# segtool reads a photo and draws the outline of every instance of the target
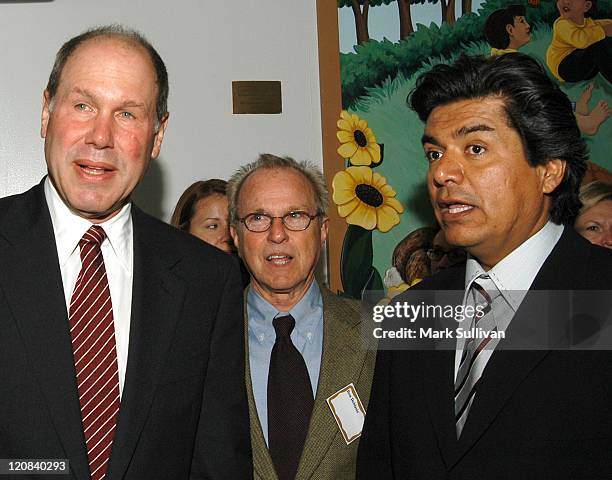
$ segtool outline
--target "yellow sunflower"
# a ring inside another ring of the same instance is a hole
[[[369,167],[363,166],[349,167],[343,171],[339,171],[334,177],[332,182],[333,192],[333,200],[338,206],[338,212],[340,216],[346,219],[347,223],[357,225],[369,230],[377,229],[382,232],[387,232],[400,222],[399,216],[404,210],[400,202],[394,198],[396,193],[383,176],[372,171]]]
[[[380,147],[372,130],[368,125],[367,121],[354,114],[349,114],[347,111],[343,110],[340,118],[337,123],[338,128],[337,137],[341,144],[337,150],[338,154],[345,158],[350,159],[351,164],[367,166],[373,164],[378,164],[381,160],[381,154]]]

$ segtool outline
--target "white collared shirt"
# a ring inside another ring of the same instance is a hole
[[[130,202],[111,219],[100,224],[108,237],[102,243],[101,248],[107,274],[113,310],[119,377],[120,396],[122,395],[127,363],[131,312],[133,273],[133,231]],[[49,178],[47,177],[44,184],[44,191],[52,221],[63,285],[67,313],[76,281],[81,268],[79,241],[93,223],[73,213],[64,203]]]
[[[563,233],[564,227],[548,221],[539,231],[529,238],[499,262],[486,273],[482,267],[476,259],[469,254],[466,263],[464,305],[474,304],[468,295],[475,279],[481,275],[486,274],[492,280],[504,299],[495,308],[497,326],[499,331],[506,330],[531,286],[537,274],[557,243]],[[455,378],[458,372],[461,356],[465,343],[465,339],[457,339],[457,343],[455,363]]]

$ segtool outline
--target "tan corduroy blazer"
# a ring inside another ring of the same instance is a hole
[[[338,297],[325,288],[321,287],[324,315],[324,331],[322,360],[317,391],[307,437],[295,480],[355,480],[357,450],[359,439],[347,445],[325,399],[352,382],[364,406],[367,410],[376,355],[375,346],[366,347],[362,335],[362,320],[367,321],[360,303],[354,300]],[[249,364],[248,345],[248,326],[246,326],[246,380],[249,408],[255,480],[277,480],[277,476],[266,444],[258,417],[253,395]]]

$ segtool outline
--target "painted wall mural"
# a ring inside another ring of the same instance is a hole
[[[517,51],[533,56],[541,62],[574,104],[577,122],[588,145],[590,156],[589,181],[598,178],[612,180],[612,67],[612,0],[531,0],[527,1],[505,0],[354,0],[337,0],[340,44],[340,67],[343,111],[337,122],[337,151],[345,161],[344,168],[333,177],[333,200],[339,214],[347,223],[339,268],[344,292],[358,298],[365,289],[382,290],[383,278],[388,287],[400,291],[402,281],[392,269],[392,260],[406,262],[399,268],[407,268],[406,247],[414,248],[415,239],[427,239],[426,245],[431,245],[436,229],[425,183],[427,166],[421,146],[422,122],[406,105],[406,99],[420,73],[439,63],[448,63],[463,53],[474,55],[502,55]]]

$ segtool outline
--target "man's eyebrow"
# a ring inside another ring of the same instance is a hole
[[[283,213],[283,216],[289,214],[293,212],[298,212],[298,211],[307,213],[310,209],[308,206],[304,205],[300,206],[291,206],[286,209],[285,213]],[[258,208],[252,211],[249,213],[265,214],[270,216],[274,216],[270,210],[263,208]]]
[[[472,126],[466,126],[462,127],[455,132],[455,137],[465,136],[471,133],[485,131],[494,131],[495,129],[485,124],[479,124]]]
[[[485,124],[478,124],[471,126],[465,126],[460,128],[455,132],[454,137],[466,136],[471,133],[485,131],[495,131],[495,129]],[[434,145],[438,146],[442,146],[440,142],[433,136],[426,133],[424,133],[421,139],[421,143],[424,144],[428,143]]]
[[[71,94],[75,94],[80,95],[86,97],[90,100],[94,100],[95,99],[95,95],[91,92],[86,89],[83,89],[79,87],[75,87],[72,91]]]
[[[127,102],[122,103],[122,107],[128,108],[126,107],[137,108],[145,108],[145,104],[141,102],[129,101],[125,101]]]
[[[425,143],[429,143],[437,146],[441,146],[439,142],[432,136],[426,133],[421,137],[421,142],[424,146]]]
[[[72,94],[80,95],[86,97],[90,101],[95,101],[97,97],[94,93],[89,91],[89,90],[78,87],[75,87],[71,93]],[[146,107],[144,103],[131,100],[125,100],[121,105],[122,108],[144,108]]]

